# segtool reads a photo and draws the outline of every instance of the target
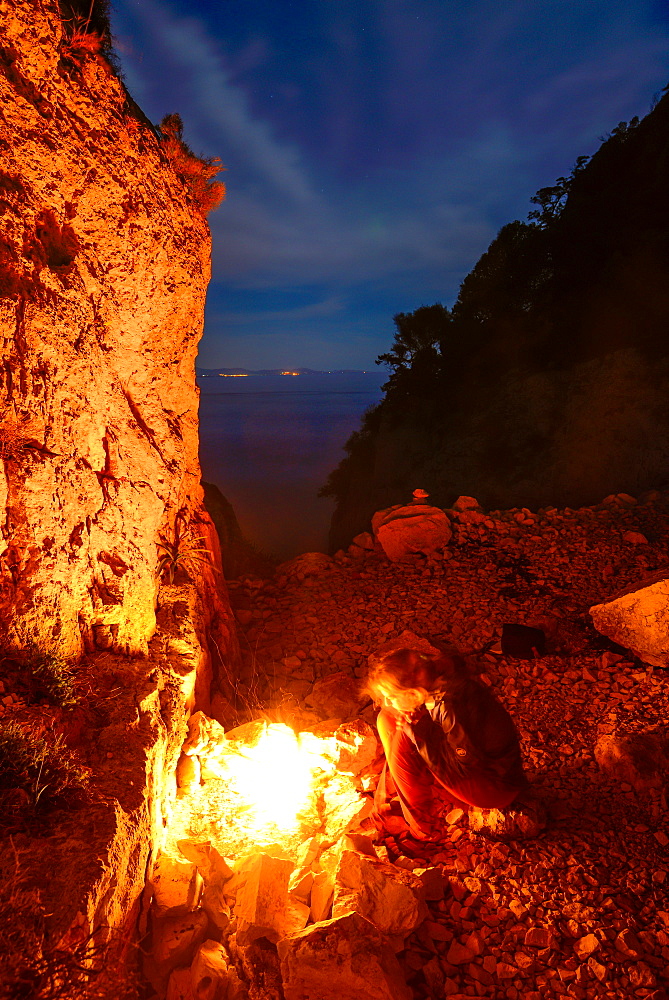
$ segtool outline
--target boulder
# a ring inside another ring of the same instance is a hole
[[[654,731],[639,732],[628,734],[607,734],[600,736],[593,751],[599,768],[618,783],[627,782],[638,792],[644,792],[651,788],[663,788],[669,766],[669,731],[659,729]]]
[[[644,662],[663,667],[669,666],[669,578],[664,577],[628,590],[611,601],[590,607],[590,612],[595,628],[621,646],[629,649]]]
[[[220,746],[225,740],[225,731],[222,725],[215,720],[207,717],[201,710],[192,715],[188,721],[188,736],[184,743],[182,750],[185,755],[190,756],[206,757],[217,753]]]
[[[480,509],[480,504],[475,498],[467,496],[460,496],[454,503],[452,509],[459,512],[475,509],[476,510]]]
[[[410,887],[394,876],[394,866],[365,857],[353,851],[344,850],[335,879],[334,896],[332,914],[335,918],[353,910],[373,923],[381,933],[388,936],[406,938],[429,916],[427,906]]]
[[[249,944],[261,936],[274,943],[285,933],[288,911],[288,884],[294,866],[291,861],[272,857],[266,854],[258,853],[242,860],[236,867],[234,877],[226,886],[226,891],[235,897],[234,913],[237,920],[237,939],[240,943]]]
[[[381,746],[374,728],[362,719],[355,719],[340,726],[335,733],[336,746],[339,753],[338,770],[349,774],[356,775],[372,764],[380,752]]]
[[[227,1000],[229,976],[228,961],[223,947],[219,942],[212,940],[207,940],[199,948],[193,960],[191,967],[191,983],[194,1000]]]
[[[202,888],[202,879],[195,865],[189,861],[182,861],[172,858],[165,854],[160,854],[151,872],[150,885],[153,896],[153,904],[159,917],[170,914],[182,914],[197,909]]]
[[[152,947],[144,962],[144,973],[151,984],[158,993],[164,995],[172,970],[190,963],[197,949],[204,939],[208,922],[207,915],[200,910],[189,914],[164,917],[155,921],[152,939]]]
[[[352,540],[348,548],[348,554],[354,558],[362,558],[374,551],[374,540],[369,532],[364,532],[355,536]]]
[[[374,514],[372,521],[374,536],[389,559],[394,562],[418,554],[429,554],[443,549],[450,541],[452,533],[450,521],[444,511],[438,508],[420,504],[392,507]]]
[[[537,836],[545,829],[547,821],[546,809],[540,801],[530,798],[512,804],[504,809],[484,809],[471,805],[468,815],[470,828],[474,831],[487,834],[497,840],[514,840],[531,839]]]
[[[279,942],[278,948],[285,1000],[380,1000],[411,1000],[412,992],[406,984],[399,964],[390,946],[372,923],[357,913],[347,913],[336,918],[311,925],[299,933]]]
[[[191,975],[191,971],[189,967],[182,967],[173,970],[170,976],[167,988],[166,1000],[195,1000],[192,990]]]
[[[313,710],[323,719],[346,719],[358,716],[361,705],[368,699],[362,692],[360,682],[349,673],[340,671],[328,675],[315,683],[311,692],[305,700],[305,705]]]

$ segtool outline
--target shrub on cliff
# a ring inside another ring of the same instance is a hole
[[[110,0],[60,0],[59,6],[64,30],[61,46],[61,54],[65,61],[77,68],[87,59],[93,56],[103,56],[118,76],[120,72],[112,48],[112,38],[110,20]]]
[[[170,114],[162,120],[159,128],[163,149],[174,170],[179,174],[188,187],[195,203],[203,214],[216,209],[225,197],[225,186],[222,182],[212,180],[224,169],[219,158],[198,157],[183,140],[183,123],[179,114]]]

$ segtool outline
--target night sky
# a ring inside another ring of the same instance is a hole
[[[198,154],[220,157],[226,167],[227,201],[209,217],[213,236],[213,272],[199,362],[203,366],[369,368],[393,340],[393,314],[437,301],[451,306],[462,279],[504,223],[528,215],[530,195],[570,170],[578,154],[591,153],[618,121],[644,115],[669,79],[669,4],[661,0],[221,0],[114,0],[112,24],[129,91],[154,123],[172,111],[183,115],[185,138]]]

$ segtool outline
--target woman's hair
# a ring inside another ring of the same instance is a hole
[[[446,652],[437,652],[433,655],[423,653],[414,648],[402,648],[393,651],[380,658],[373,664],[367,679],[366,690],[375,702],[383,701],[382,690],[400,691],[410,689],[421,689],[430,694],[439,694],[457,687],[466,674],[466,667],[460,655]]]

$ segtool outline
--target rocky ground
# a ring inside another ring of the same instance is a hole
[[[379,551],[297,560],[279,569],[276,578],[234,580],[230,587],[242,638],[245,671],[236,693],[239,716],[269,705],[283,718],[324,718],[357,712],[372,719],[372,709],[357,693],[370,653],[405,630],[451,643],[460,649],[513,715],[520,730],[529,778],[551,813],[547,829],[534,840],[499,842],[470,831],[466,813],[451,812],[439,844],[402,849],[391,838],[386,843],[390,858],[403,867],[439,864],[451,885],[444,900],[430,903],[430,917],[410,939],[399,957],[415,997],[470,996],[532,1000],[547,996],[664,998],[669,984],[669,819],[662,785],[635,787],[597,766],[593,748],[602,736],[665,730],[669,704],[669,672],[643,663],[593,630],[588,608],[669,567],[669,495],[653,493],[640,501],[621,495],[589,509],[504,512],[477,518],[454,515],[454,537],[441,555],[393,564]],[[517,660],[487,652],[507,622],[539,626],[548,635],[548,654],[537,660]]]

